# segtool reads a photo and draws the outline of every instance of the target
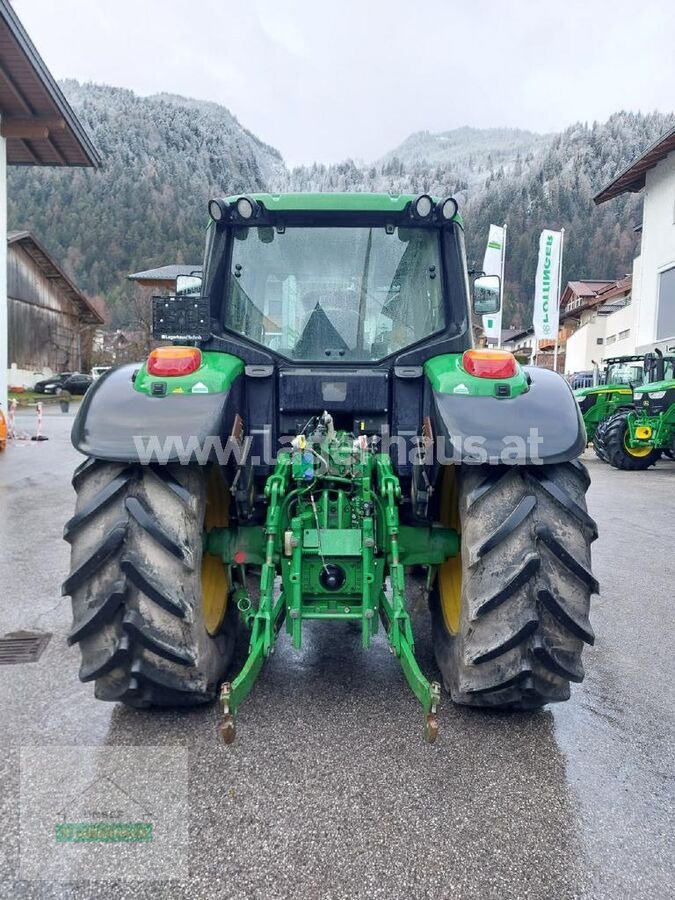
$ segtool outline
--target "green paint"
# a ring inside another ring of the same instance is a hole
[[[627,418],[628,432],[626,442],[631,449],[648,447],[665,451],[675,449],[675,402],[672,398],[675,393],[675,380],[668,379],[640,386],[634,390],[635,410]],[[636,429],[640,427],[651,427],[653,436],[647,440],[636,437]],[[650,395],[667,392],[665,397],[657,398]],[[663,403],[670,403],[664,408]]]
[[[659,382],[647,383],[636,387],[634,391],[635,395],[641,396],[656,392],[675,389],[675,380],[669,379],[658,381]]]
[[[425,374],[436,392],[457,395],[464,395],[472,398],[484,396],[495,397],[497,385],[506,384],[510,386],[510,399],[528,391],[528,383],[524,372],[518,363],[516,373],[512,378],[501,379],[481,378],[468,374],[462,366],[462,354],[446,354],[429,359],[424,365]]]
[[[281,194],[257,193],[249,195],[271,212],[281,213],[286,212],[363,212],[384,213],[389,212],[397,214],[404,212],[409,203],[420,195],[410,194],[397,194],[354,192],[333,193],[323,192],[306,193],[298,192]],[[234,203],[242,195],[235,195],[224,198],[227,203]],[[461,216],[456,214],[453,221],[462,226],[463,224]],[[434,202],[439,202],[440,198],[434,196]]]
[[[604,385],[599,386],[576,389],[574,395],[580,406],[586,430],[588,441],[592,441],[600,423],[620,409],[632,405],[633,401],[632,389],[626,385]]]
[[[252,561],[262,565],[257,607],[242,588],[237,593],[237,604],[250,631],[249,655],[237,677],[223,686],[221,698],[224,714],[233,717],[251,689],[273,647],[284,619],[294,648],[302,647],[303,623],[310,620],[352,621],[361,625],[362,647],[368,648],[380,622],[383,626],[393,653],[398,657],[406,680],[427,714],[434,712],[440,696],[440,685],[428,682],[415,659],[412,626],[406,604],[404,565],[438,565],[459,552],[459,536],[453,529],[401,526],[398,509],[402,490],[389,456],[367,449],[354,451],[352,435],[319,431],[307,437],[307,448],[281,453],[274,471],[266,483],[267,513],[264,526],[214,530],[205,535],[205,547],[231,565],[239,550],[249,554]],[[294,458],[305,452],[311,457],[309,478],[306,460],[300,466]],[[340,575],[338,582],[331,584],[326,579],[332,572]],[[280,576],[281,594],[276,590]]]
[[[57,843],[132,843],[153,841],[153,823],[84,822],[72,823],[65,822],[55,824],[55,839]]]
[[[161,377],[152,375],[148,372],[146,363],[142,364],[134,383],[134,389],[140,392],[151,395],[153,383],[166,383],[166,396],[189,396],[201,393],[222,393],[229,389],[236,377],[243,373],[244,363],[238,358],[230,354],[210,351],[202,351],[202,363],[199,369],[187,376]]]
[[[543,329],[545,334],[550,333],[551,329],[549,318],[549,309],[552,286],[551,281],[552,255],[553,235],[549,234],[546,238],[545,245],[542,284],[542,297]]]

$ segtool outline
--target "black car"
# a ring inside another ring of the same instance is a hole
[[[37,382],[34,386],[33,390],[38,393],[53,393],[74,373],[66,372],[53,375]]]
[[[73,395],[83,395],[88,389],[94,381],[93,377],[89,375],[76,373],[71,375],[62,382],[52,393],[58,393],[59,389],[66,391]]]

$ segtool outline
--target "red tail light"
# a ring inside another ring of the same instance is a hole
[[[198,348],[188,347],[172,347],[157,348],[150,353],[147,365],[148,372],[152,375],[163,377],[184,376],[196,371],[201,365],[201,352]]]
[[[513,354],[507,351],[486,349],[473,349],[464,351],[462,365],[466,372],[477,377],[497,379],[513,377],[517,371],[517,363]]]

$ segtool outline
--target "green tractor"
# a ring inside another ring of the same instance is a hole
[[[457,704],[522,710],[569,698],[570,683],[583,680],[582,646],[593,641],[588,604],[598,585],[591,571],[590,547],[598,532],[584,501],[590,478],[578,458],[586,446],[584,424],[570,388],[557,373],[519,365],[508,351],[473,349],[470,294],[462,220],[452,197],[333,194],[242,195],[211,201],[203,277],[178,283],[176,297],[153,300],[155,335],[172,343],[158,348],[141,365],[123,365],[103,375],[85,396],[73,428],[73,444],[86,458],[75,472],[76,510],[64,530],[71,547],[71,569],[63,590],[72,597],[74,621],[69,640],[81,650],[80,679],[95,682],[96,697],[137,707],[194,705],[221,699],[221,736],[229,743],[235,736],[235,718],[284,627],[296,649],[315,622],[357,628],[364,650],[381,628],[423,710],[426,739],[436,738],[441,685],[423,673],[416,659],[410,610],[411,575],[424,574],[435,653],[443,684]],[[478,314],[499,310],[499,278],[477,274],[473,283],[473,309]],[[248,652],[240,671],[229,672],[240,630],[247,633]]]
[[[645,356],[646,383],[634,388],[631,407],[620,410],[601,424],[596,433],[596,449],[600,457],[614,467],[626,470],[644,470],[654,464],[665,454],[672,458],[675,452],[675,357],[665,357],[659,351]]]
[[[608,359],[601,377],[595,379],[598,383],[588,387],[578,388],[574,392],[584,420],[588,441],[593,443],[597,454],[598,449],[595,443],[595,437],[598,426],[608,418],[624,407],[631,407],[633,402],[633,387],[643,382],[643,356],[632,355],[612,358]],[[596,375],[598,370],[596,365]]]

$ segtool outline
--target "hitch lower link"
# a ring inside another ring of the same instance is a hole
[[[250,632],[249,653],[239,674],[221,685],[219,700],[223,712],[218,731],[225,745],[235,741],[237,711],[252,689],[266,659],[273,653],[276,639],[284,621],[294,648],[302,647],[302,621],[310,619],[348,620],[360,626],[363,649],[368,649],[381,621],[392,652],[399,660],[405,679],[424,710],[424,738],[431,744],[439,732],[437,713],[441,690],[440,683],[426,679],[416,660],[411,620],[405,604],[405,565],[425,564],[436,567],[459,552],[457,531],[447,528],[416,528],[399,525],[397,502],[401,489],[387,456],[363,454],[356,500],[352,492],[349,502],[360,510],[357,521],[350,506],[342,523],[328,522],[329,512],[340,511],[342,500],[333,498],[336,491],[316,489],[317,499],[310,493],[311,504],[300,505],[311,489],[292,487],[290,462],[281,457],[265,488],[269,508],[263,528],[211,529],[206,538],[207,551],[220,554],[227,565],[239,567],[241,585],[231,597]],[[260,565],[259,599],[255,607],[245,587],[245,561]],[[376,544],[376,533],[381,535],[379,553]],[[275,595],[280,576],[282,590]],[[288,513],[294,502],[297,514]]]

